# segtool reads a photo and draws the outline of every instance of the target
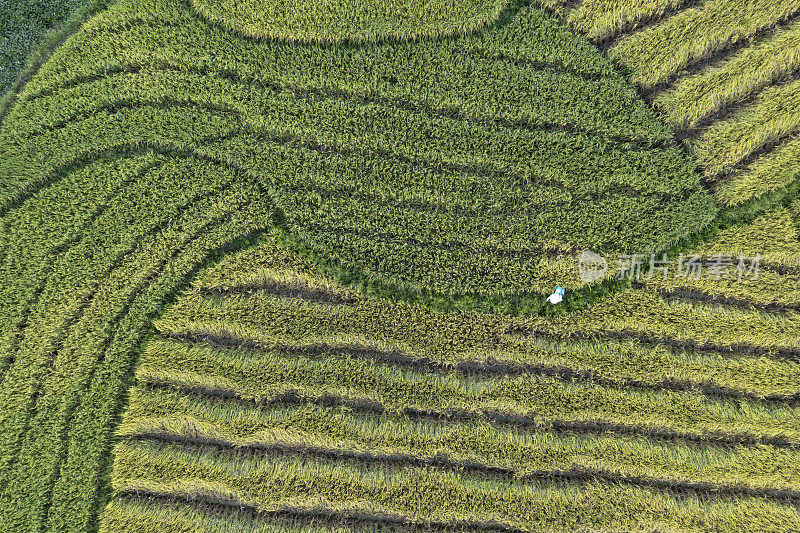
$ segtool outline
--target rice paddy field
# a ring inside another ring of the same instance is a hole
[[[381,2],[298,0],[97,0],[47,23],[17,10],[9,33],[37,44],[4,46],[29,60],[4,65],[15,81],[0,102],[0,531],[8,532],[643,531],[793,532],[800,530],[800,25],[798,0],[393,0]],[[590,279],[581,274],[587,252],[608,267]],[[557,285],[567,289],[562,303],[546,301]]]

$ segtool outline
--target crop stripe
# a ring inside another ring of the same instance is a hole
[[[237,445],[222,439],[199,437],[190,437],[167,433],[143,433],[130,436],[129,441],[143,441],[160,445],[174,446],[205,452],[211,451],[233,457],[237,460],[266,457],[307,457],[330,462],[357,462],[368,466],[383,465],[394,467],[431,468],[454,472],[528,483],[556,483],[583,484],[597,481],[610,484],[616,484],[667,492],[679,496],[688,494],[710,499],[745,497],[763,498],[793,505],[800,505],[800,491],[788,489],[756,488],[743,485],[733,485],[686,481],[638,476],[623,475],[602,469],[575,466],[562,470],[526,470],[521,472],[511,467],[487,464],[466,460],[457,460],[441,454],[431,457],[424,457],[400,453],[374,453],[341,448],[334,448],[282,443]]]
[[[310,525],[322,524],[334,527],[356,528],[360,526],[376,527],[387,526],[400,531],[428,531],[446,533],[469,531],[499,533],[530,533],[527,529],[523,529],[495,521],[477,521],[460,520],[449,522],[426,520],[419,520],[397,514],[380,514],[364,511],[353,511],[287,506],[282,506],[276,510],[265,510],[254,505],[223,497],[207,494],[195,494],[187,495],[137,488],[118,491],[116,497],[121,500],[143,503],[156,503],[162,505],[188,507],[195,512],[220,514],[233,511],[239,516],[244,516],[252,520],[276,521],[279,523],[286,520],[306,522]]]
[[[537,123],[521,120],[505,119],[498,117],[482,117],[469,115],[457,107],[445,107],[437,108],[416,103],[407,100],[387,98],[375,95],[369,96],[338,89],[308,88],[261,80],[248,79],[231,70],[214,71],[207,68],[200,68],[193,66],[183,68],[159,64],[156,68],[147,71],[152,73],[163,72],[171,72],[214,77],[247,87],[257,87],[276,92],[287,91],[302,99],[317,97],[335,99],[361,105],[378,105],[391,109],[397,109],[427,116],[445,118],[461,122],[470,122],[480,124],[491,124],[510,129],[520,129],[536,132],[550,131],[561,132],[572,135],[583,135],[589,137],[599,137],[608,141],[610,147],[646,151],[665,148],[666,143],[647,143],[635,138],[603,133],[596,130],[558,123]],[[145,65],[130,65],[110,69],[101,74],[87,75],[53,87],[42,93],[31,95],[25,102],[30,102],[59,90],[73,88],[118,74],[134,74],[142,71]]]
[[[578,332],[559,334],[544,330],[526,327],[516,326],[509,329],[507,333],[546,338],[557,340],[605,340],[614,339],[635,341],[646,346],[663,346],[673,349],[683,349],[698,352],[709,352],[723,355],[744,356],[762,356],[796,362],[800,360],[800,348],[780,346],[772,347],[767,347],[749,344],[722,345],[709,342],[703,342],[695,340],[682,340],[669,337],[658,337],[627,330],[612,330],[602,329],[588,333]]]
[[[744,309],[757,309],[765,312],[774,313],[791,313],[800,311],[800,304],[794,303],[765,303],[728,296],[711,294],[702,291],[683,288],[678,288],[669,290],[658,289],[656,292],[665,299],[675,299],[701,303],[738,307]]]
[[[145,378],[140,385],[146,390],[174,392],[208,400],[257,407],[315,405],[327,408],[344,408],[360,414],[369,416],[398,415],[413,419],[436,421],[441,423],[486,422],[502,427],[508,427],[529,432],[552,432],[570,434],[591,434],[598,435],[611,434],[646,438],[657,442],[673,442],[678,441],[696,444],[726,447],[767,445],[777,448],[792,450],[800,449],[800,444],[780,437],[762,437],[740,433],[689,433],[647,426],[601,421],[564,420],[558,419],[538,420],[522,414],[483,409],[479,411],[421,409],[407,406],[399,409],[393,409],[373,400],[343,398],[327,394],[315,397],[302,395],[292,389],[259,401],[244,397],[237,392],[225,389],[183,385],[160,379]]]
[[[145,291],[156,278],[163,272],[167,265],[179,255],[187,245],[203,237],[215,227],[223,224],[229,218],[229,213],[225,213],[215,218],[210,220],[200,228],[182,245],[174,249],[169,257],[161,260],[157,267],[129,296],[123,308],[110,322],[117,323],[125,317],[141,292]],[[57,462],[52,468],[51,474],[47,484],[47,494],[44,499],[44,525],[49,517],[49,511],[52,504],[52,495],[55,485],[61,474],[62,467],[67,458],[68,444],[67,433],[71,427],[79,402],[74,402],[68,410],[65,423],[61,428],[61,435],[58,441],[60,449]],[[83,397],[91,386],[95,374],[100,366],[104,363],[107,352],[119,332],[119,328],[115,328],[114,333],[106,338],[98,356],[85,380],[85,385],[77,395],[78,398]],[[135,344],[139,344],[147,333],[146,329],[139,332]]]
[[[753,42],[757,40],[770,35],[788,26],[800,17],[800,8],[792,13],[785,19],[763,29],[751,36],[743,38],[720,49],[708,56],[691,62],[678,72],[671,75],[668,79],[653,86],[643,91],[643,96],[651,103],[657,95],[675,84],[684,77],[698,73],[709,67],[712,67],[723,62]]]
[[[706,0],[683,0],[680,4],[660,12],[653,13],[641,19],[633,21],[627,23],[614,33],[606,37],[598,39],[594,41],[600,50],[604,52],[616,45],[623,39],[664,22],[673,16],[681,13],[691,8],[701,5]]]
[[[613,380],[591,371],[578,370],[561,366],[510,363],[493,360],[482,361],[466,360],[453,363],[433,360],[425,357],[413,357],[398,351],[387,351],[365,346],[316,344],[308,345],[289,345],[278,343],[266,343],[229,334],[225,336],[208,333],[162,331],[161,335],[166,339],[196,344],[227,350],[268,351],[291,357],[305,357],[316,359],[326,356],[352,358],[373,361],[386,365],[412,369],[425,372],[454,372],[465,376],[487,378],[506,376],[513,377],[527,375],[552,378],[567,382],[576,382],[620,389],[635,389],[649,391],[670,391],[699,393],[715,401],[733,401],[742,400],[793,405],[800,404],[800,393],[760,395],[754,392],[737,390],[710,383],[701,383],[684,380],[664,380],[652,383],[634,379]]]

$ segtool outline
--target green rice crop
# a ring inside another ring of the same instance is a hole
[[[9,89],[16,78],[24,68],[26,57],[32,52],[45,40],[49,32],[56,29],[67,20],[72,12],[88,3],[87,0],[53,0],[45,2],[26,0],[4,3],[0,11],[0,17],[4,22],[2,29],[0,43],[0,95]]]
[[[551,255],[568,257],[589,246],[604,253],[619,243],[648,250],[668,247],[709,221],[714,210],[707,194],[699,189],[692,165],[676,148],[660,147],[668,134],[617,75],[599,75],[610,69],[608,63],[565,59],[520,32],[536,23],[546,28],[542,40],[557,32],[541,13],[530,10],[495,30],[454,40],[372,47],[367,55],[355,48],[315,47],[237,40],[241,55],[222,43],[227,33],[196,20],[181,29],[199,36],[188,40],[230,57],[209,63],[206,52],[184,48],[170,35],[173,27],[136,25],[121,32],[101,27],[105,18],[116,23],[126,8],[138,15],[135,4],[115,6],[86,27],[87,36],[128,44],[113,55],[115,63],[130,58],[130,67],[106,65],[119,73],[94,80],[89,72],[69,68],[70,76],[86,75],[88,82],[73,86],[59,79],[61,89],[44,84],[48,70],[28,86],[13,117],[15,127],[6,147],[6,172],[20,178],[7,183],[18,192],[37,189],[37,166],[68,166],[81,152],[101,150],[73,144],[71,151],[49,158],[48,146],[63,143],[75,128],[94,127],[106,132],[111,114],[120,119],[146,123],[141,115],[188,113],[193,121],[207,117],[222,136],[239,126],[243,134],[202,149],[203,155],[240,167],[264,180],[300,247],[359,276],[416,293],[428,290],[449,295],[537,293],[565,271],[566,263],[553,263]],[[183,146],[206,132],[172,122]],[[160,144],[159,129],[142,129],[139,143]],[[397,83],[383,83],[364,73],[387,68]],[[63,52],[51,62],[65,71],[76,55]],[[588,55],[587,45],[568,36],[555,38]],[[520,64],[505,57],[514,43],[522,45]],[[103,68],[101,48],[91,51],[93,68]],[[110,132],[87,140],[114,146]],[[310,169],[303,182],[290,170],[301,165]],[[448,189],[456,175],[466,179],[453,193]],[[524,98],[531,91],[549,96],[540,100]],[[416,190],[399,187],[408,182],[426,184]],[[264,141],[277,145],[265,154]],[[464,227],[457,237],[447,228]],[[509,102],[529,102],[522,110]],[[598,99],[609,103],[605,109],[596,105]],[[391,254],[392,261],[374,261]]]
[[[250,0],[234,2],[226,0],[192,0],[193,7],[206,18],[225,27],[251,37],[279,39],[295,42],[371,42],[390,39],[409,40],[468,33],[484,27],[498,18],[507,5],[506,0],[439,0],[432,2],[417,0],[397,0],[381,3],[346,1],[323,4],[311,1],[297,2],[286,2],[282,0]]]
[[[769,490],[796,492],[798,314],[692,303],[631,284],[579,313],[565,304],[551,317],[543,297],[559,282],[581,303],[623,284],[585,287],[573,268],[580,250],[656,252],[675,246],[711,223],[718,210],[685,151],[609,59],[546,12],[526,4],[482,1],[387,4],[337,4],[338,11],[303,5],[215,1],[121,0],[88,21],[60,47],[15,98],[0,129],[0,531],[129,530],[138,514],[154,509],[139,527],[174,531],[224,528],[225,508],[239,512],[229,530],[306,530],[321,516],[336,526],[364,515],[375,530],[404,519],[418,526],[480,528],[504,524],[534,530],[598,527],[628,530],[791,529],[798,513]],[[716,290],[766,304],[780,287],[788,288],[775,302],[792,303],[794,206],[717,237],[708,247],[740,243],[756,247],[774,227],[782,235],[769,256],[777,289]],[[724,144],[733,146],[726,171],[793,132],[790,117],[748,146],[743,139],[777,109],[790,109],[792,85],[782,85],[706,136],[708,156]],[[776,0],[733,32],[728,3],[712,0],[692,12],[690,31],[717,24],[703,50],[682,43],[669,52],[671,73],[783,18],[796,6]],[[622,18],[584,25],[602,39],[673,6],[630,5]],[[665,73],[638,68],[646,49],[626,64],[629,42],[672,35],[655,25],[612,47],[612,56],[651,81]],[[301,459],[242,450],[248,445],[280,442],[318,450]],[[404,468],[382,460],[359,465],[379,450],[409,458]],[[463,462],[454,472],[436,465],[435,448]],[[177,297],[198,272],[240,247],[244,251],[222,262]],[[119,434],[115,433],[131,381],[136,381]],[[723,485],[716,501],[704,484]],[[768,157],[788,157],[788,143]],[[601,472],[628,477],[622,485]]]
[[[124,376],[130,370],[135,350],[162,302],[211,251],[250,231],[254,223],[265,215],[263,209],[253,203],[254,189],[238,186],[225,193],[230,174],[212,172],[218,179],[198,182],[194,190],[188,189],[179,165],[169,171],[146,173],[119,197],[111,199],[109,209],[86,214],[92,230],[65,240],[75,245],[51,266],[34,262],[16,265],[27,275],[17,281],[29,287],[3,296],[32,295],[5,308],[4,328],[15,327],[21,319],[31,321],[26,335],[5,336],[2,402],[2,467],[3,529],[14,530],[35,520],[59,530],[86,528],[95,511],[107,444],[101,435],[108,435],[115,419]],[[64,217],[46,218],[49,210],[86,207],[72,201],[82,195],[67,181],[36,199],[48,207],[39,211],[43,226],[55,229]],[[25,240],[15,240],[14,233],[26,234],[24,226],[8,225],[13,231],[8,240],[24,247]],[[32,244],[45,251],[60,246],[46,239]],[[217,193],[220,200],[208,201],[202,196]],[[27,490],[13,480],[27,479]],[[23,206],[36,212],[37,201]],[[53,443],[43,450],[41,442]],[[24,500],[24,506],[9,503]],[[190,170],[196,177],[199,166]]]

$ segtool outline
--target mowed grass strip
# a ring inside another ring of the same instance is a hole
[[[758,33],[795,14],[800,10],[800,3],[795,0],[748,0],[739,2],[731,0],[711,0],[677,14],[664,22],[622,39],[609,50],[609,56],[630,70],[633,81],[646,89],[665,82],[688,66],[698,62],[740,41],[754,37]]]
[[[384,466],[273,457],[232,461],[227,457],[171,446],[138,443],[118,445],[115,451],[117,462],[115,489],[120,492],[156,491],[185,497],[201,493],[218,494],[265,509],[275,509],[303,498],[317,497],[333,508],[355,500],[369,500],[373,506],[410,517],[444,522],[459,519],[482,521],[490,520],[532,530],[563,527],[578,524],[637,529],[663,523],[679,524],[686,529],[704,530],[711,523],[720,530],[733,530],[745,516],[748,527],[784,527],[798,520],[796,509],[759,500],[731,502],[725,500],[707,503],[648,490],[599,484],[559,487],[522,482],[479,479],[464,474],[446,473],[424,468],[399,470]],[[158,482],[148,476],[154,471],[160,472]]]

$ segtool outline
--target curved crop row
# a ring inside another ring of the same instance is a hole
[[[280,39],[295,42],[370,42],[394,39],[399,40],[412,40],[470,33],[495,21],[507,6],[506,0],[439,0],[433,1],[409,0],[375,3],[348,0],[321,5],[310,0],[288,4],[279,0],[252,0],[232,2],[225,0],[192,0],[193,7],[206,18],[245,35],[258,38]]]

